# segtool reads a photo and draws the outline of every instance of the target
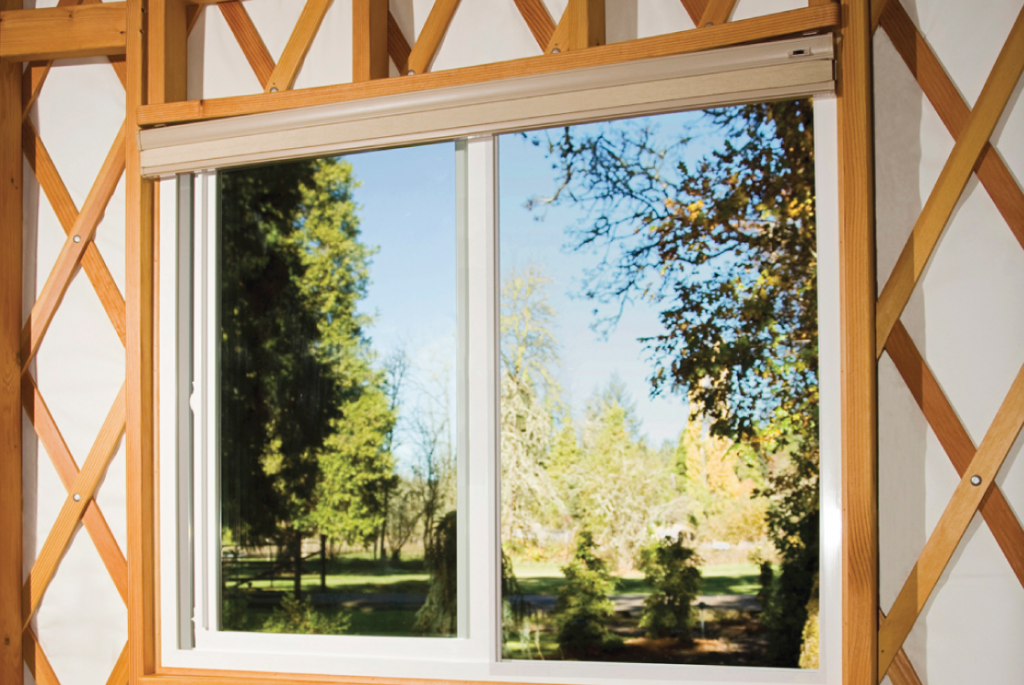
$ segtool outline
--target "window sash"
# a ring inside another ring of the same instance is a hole
[[[175,410],[161,412],[160,449],[166,462],[178,454],[177,468],[160,471],[160,530],[160,558],[162,666],[360,676],[417,677],[528,682],[599,684],[626,680],[656,684],[692,680],[725,683],[839,683],[841,679],[841,568],[838,226],[838,188],[836,107],[830,80],[824,90],[804,90],[793,95],[815,95],[819,262],[819,323],[821,351],[821,669],[812,671],[715,666],[502,661],[500,647],[499,474],[497,145],[495,136],[487,135],[456,140],[459,322],[459,397],[459,466],[460,548],[460,590],[469,597],[460,605],[459,638],[399,638],[356,636],[305,636],[218,632],[210,588],[219,588],[220,559],[208,556],[212,545],[220,545],[216,528],[210,528],[218,510],[216,471],[197,467],[200,483],[187,480],[190,445],[184,422],[190,409],[200,417],[216,394],[187,393],[190,307],[181,287],[204,272],[200,260],[216,255],[215,173],[195,176],[207,192],[192,192],[192,175],[178,176],[177,203],[162,204],[162,224],[179,228],[160,234],[160,262],[177,267],[160,270],[161,319],[160,406]],[[195,350],[208,349],[195,360],[197,378],[211,370],[203,364],[215,359],[216,347],[197,325]],[[216,448],[209,431],[197,420],[194,440],[205,449]],[[195,269],[188,264],[193,219],[196,226]],[[174,177],[162,180],[164,197],[175,197]],[[213,302],[203,283],[197,283],[197,302]],[[620,111],[619,116],[647,114],[640,103],[638,111]],[[375,139],[373,147],[386,146],[388,140]],[[209,331],[216,320],[201,319]],[[337,653],[342,640],[348,655]]]

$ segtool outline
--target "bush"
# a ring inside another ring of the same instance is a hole
[[[666,537],[643,550],[640,565],[646,576],[646,582],[655,590],[644,600],[644,611],[639,624],[649,638],[688,636],[692,603],[698,592],[701,584],[701,574],[698,566],[700,562],[693,549],[684,544],[683,537],[680,533],[676,538]]]
[[[338,610],[333,616],[316,610],[308,599],[302,600],[291,597],[285,597],[280,605],[266,621],[263,626],[263,632],[303,634],[343,634],[349,629],[350,617],[344,611]]]
[[[418,611],[413,629],[421,633],[445,635],[455,635],[457,630],[457,512],[447,512],[436,525],[433,537],[434,542],[425,549],[425,564],[430,574],[430,584],[425,602]]]
[[[580,534],[574,557],[562,570],[567,583],[560,590],[555,610],[555,621],[558,628],[557,640],[565,658],[585,658],[621,646],[621,641],[609,633],[607,623],[615,611],[609,597],[614,585],[603,561],[594,554],[595,544],[591,533],[585,531]]]

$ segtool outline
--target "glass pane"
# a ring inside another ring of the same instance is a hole
[[[229,170],[219,174],[220,249],[218,270],[220,291],[219,424],[221,480],[222,629],[239,631],[408,636],[452,636],[456,635],[456,304],[455,149],[448,143]]]
[[[817,636],[818,492],[817,276],[811,103],[805,99],[553,129],[501,137],[501,534],[503,557],[503,650],[504,658],[817,667],[817,640],[803,640],[805,626]]]

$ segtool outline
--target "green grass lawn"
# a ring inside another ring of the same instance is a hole
[[[710,566],[702,568],[702,586],[700,594],[705,595],[734,594],[756,595],[760,588],[758,583],[759,569],[756,564],[737,564],[722,566]],[[513,561],[513,569],[523,594],[532,595],[556,595],[565,582],[561,572],[561,564],[549,562]],[[653,589],[645,582],[642,572],[636,571],[617,579],[615,594],[649,594]]]

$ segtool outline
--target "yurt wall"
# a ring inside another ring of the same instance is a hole
[[[187,84],[144,82],[132,62],[141,45],[134,12],[102,13],[125,5],[74,0],[0,0],[2,180],[0,191],[0,346],[0,440],[0,523],[20,526],[20,536],[6,530],[0,546],[0,631],[4,636],[0,682],[48,685],[121,685],[150,668],[156,656],[145,645],[129,647],[129,627],[150,620],[151,588],[130,587],[129,580],[152,570],[144,558],[127,559],[131,539],[153,519],[140,513],[154,504],[125,485],[149,474],[130,469],[124,428],[139,420],[126,378],[153,370],[145,361],[126,366],[126,351],[146,348],[146,318],[125,305],[127,294],[148,292],[145,271],[137,267],[151,248],[125,230],[134,219],[125,212],[149,192],[131,161],[140,89],[182,91],[168,100],[201,100],[347,83],[353,80],[353,7],[363,0],[270,0],[165,2],[187,13]],[[879,678],[897,684],[1018,683],[1024,670],[1024,472],[1020,426],[1024,413],[1024,107],[1020,75],[1024,60],[1024,4],[1019,0],[874,0],[871,4],[876,274],[878,612]],[[431,72],[539,55],[551,23],[535,17],[538,3],[557,22],[570,0],[391,0],[389,10],[403,40],[389,41],[391,78],[399,78],[427,49],[417,42],[426,26],[439,41]],[[711,8],[733,21],[830,4],[827,0],[604,0],[608,44],[692,29]],[[46,35],[11,30],[21,10],[64,12],[80,40],[128,47],[83,47],[83,56],[48,61],[58,50]],[[15,51],[14,36],[28,35],[42,47]],[[450,23],[438,33],[437,16],[450,11]],[[150,12],[164,8],[165,0],[149,0]],[[12,416],[20,412],[20,444]]]

